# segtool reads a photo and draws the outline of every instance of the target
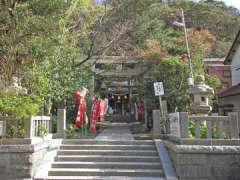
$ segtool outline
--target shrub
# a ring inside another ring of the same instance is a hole
[[[37,127],[37,136],[43,137],[47,135],[48,133],[47,129],[43,124],[39,124]]]

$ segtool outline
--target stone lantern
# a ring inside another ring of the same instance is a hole
[[[6,89],[9,91],[15,92],[21,94],[27,94],[27,89],[22,87],[23,86],[19,85],[19,78],[14,76],[12,79],[12,84]]]
[[[203,75],[197,75],[195,78],[195,84],[190,88],[189,93],[193,95],[193,108],[192,106],[193,113],[200,114],[208,114],[210,111],[211,113],[212,108],[209,104],[208,94],[214,94],[213,88],[212,88],[205,84],[205,79]]]

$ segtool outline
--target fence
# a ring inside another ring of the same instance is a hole
[[[176,112],[178,113],[173,113],[169,114],[170,126],[170,136],[180,139],[188,140],[193,139],[203,140],[203,139],[207,140],[212,139],[239,139],[239,117],[240,117],[238,112],[232,112],[227,116],[216,116],[194,115],[190,115],[186,112]]]
[[[25,137],[28,138],[37,137],[47,135],[50,133],[51,133],[51,128],[52,128],[51,124],[51,120],[50,116],[30,116],[32,117],[25,121]],[[10,121],[14,121],[14,118],[12,117],[0,117],[0,137],[6,137],[6,130],[7,122]]]
[[[29,121],[26,122],[26,137],[29,138],[43,136],[48,134],[51,133],[51,120],[50,116],[32,116]]]
[[[12,120],[12,117],[0,117],[0,137],[5,137],[6,135],[6,125],[7,121]]]

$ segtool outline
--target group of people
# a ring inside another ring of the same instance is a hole
[[[96,131],[96,122],[99,121],[103,120],[104,116],[107,112],[108,108],[108,98],[102,99],[100,97],[96,95],[92,97],[92,102],[90,122],[90,126],[89,131],[95,133]],[[81,88],[81,89],[74,92],[73,95],[76,101],[77,105],[77,113],[76,118],[75,125],[79,127],[86,127],[89,123],[88,117],[86,111],[87,104],[85,98],[85,97],[88,93],[88,90],[85,88]]]
[[[97,121],[101,121],[104,119],[104,115],[107,114],[109,107],[109,102],[107,97],[103,98],[105,99],[99,97],[99,96],[96,95],[92,97],[92,103],[90,116],[91,116],[90,122],[89,131],[95,133],[96,131],[96,123]],[[86,111],[87,104],[85,98],[85,97],[88,93],[88,90],[85,88],[81,88],[73,93],[73,95],[76,101],[77,105],[77,113],[75,123],[76,126],[81,127],[85,129],[88,127],[89,123],[88,117]],[[136,120],[141,121],[139,122],[144,122],[144,106],[142,100],[138,97],[135,103],[135,110]]]

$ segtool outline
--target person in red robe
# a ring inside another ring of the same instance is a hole
[[[101,101],[99,97],[100,96],[96,96],[96,120],[99,121],[100,121],[100,105]]]
[[[105,101],[102,99],[101,98],[99,103],[100,113],[100,121],[103,121],[104,120],[105,108]]]
[[[144,104],[142,100],[138,97],[135,104],[138,118],[139,121],[143,123],[144,121]]]
[[[89,130],[94,133],[96,132],[96,128],[97,114],[99,112],[97,112],[99,104],[97,98],[93,96],[92,102],[91,115],[91,121],[90,128]]]
[[[75,91],[73,94],[76,100],[78,108],[77,109],[77,114],[75,124],[76,126],[81,127],[83,123],[88,124],[88,122],[86,112],[86,100],[84,99],[86,95],[88,92],[89,91],[85,88],[81,88],[79,91]]]

